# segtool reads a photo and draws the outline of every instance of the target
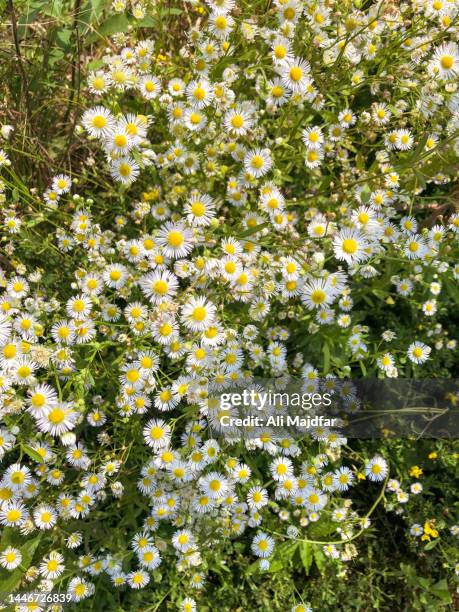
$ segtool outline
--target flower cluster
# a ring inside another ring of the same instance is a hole
[[[94,594],[96,578],[103,575],[116,587],[145,588],[160,565],[174,561],[188,580],[187,594],[205,588],[207,548],[223,540],[245,537],[258,568],[269,571],[278,539],[314,541],[314,523],[331,522],[334,534],[322,549],[326,558],[348,561],[358,553],[349,543],[371,526],[371,512],[357,512],[349,495],[354,487],[368,486],[375,499],[386,486],[401,505],[410,497],[390,475],[387,456],[348,454],[347,440],[326,428],[315,428],[306,440],[268,430],[255,439],[232,441],[212,434],[223,413],[217,395],[233,386],[258,390],[257,378],[271,378],[281,390],[288,376],[304,379],[307,391],[333,390],[353,376],[408,377],[448,370],[457,345],[443,315],[457,296],[459,213],[443,202],[457,177],[459,150],[459,51],[452,23],[459,10],[458,2],[377,3],[364,10],[311,0],[274,1],[265,15],[250,15],[232,0],[208,0],[177,56],[169,59],[154,39],[141,38],[142,29],[116,35],[99,68],[87,73],[87,103],[75,132],[88,153],[80,173],[56,174],[42,193],[28,192],[30,206],[49,218],[48,244],[61,269],[46,269],[46,263],[16,261],[34,225],[1,182],[6,251],[14,263],[0,274],[0,458],[0,524],[44,545],[41,563],[27,570],[26,581],[48,591],[66,576],[65,587],[76,603]],[[103,521],[114,505],[122,517],[133,513],[110,543],[106,532],[92,544],[88,521]],[[14,572],[25,556],[22,547],[8,544],[0,550],[0,566]],[[411,534],[435,538],[433,524],[411,526]],[[0,164],[6,175],[9,167],[7,129]],[[195,611],[195,599],[185,596],[180,608]],[[134,16],[143,20],[147,5],[133,5]],[[416,480],[409,489],[416,496],[424,487]],[[311,610],[307,604],[297,603],[293,610]],[[383,49],[393,49],[393,67]]]

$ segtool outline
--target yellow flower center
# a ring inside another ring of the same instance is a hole
[[[169,287],[167,282],[163,280],[159,280],[154,283],[154,287],[153,287],[155,292],[161,295],[165,295],[167,292]]]
[[[194,202],[191,208],[191,211],[194,216],[199,217],[203,216],[205,213],[205,207],[203,203],[201,202]]]
[[[259,155],[256,155],[252,158],[251,162],[251,166],[256,169],[259,169],[263,167],[264,163],[263,157]]]
[[[285,47],[281,45],[277,45],[274,49],[274,54],[277,59],[284,59],[286,56],[286,51]]]
[[[170,231],[167,237],[167,241],[169,245],[175,248],[176,248],[180,247],[183,243],[184,241],[184,237],[182,233],[176,230],[172,230],[174,231]]]
[[[150,431],[150,437],[155,440],[158,440],[162,438],[164,434],[164,429],[158,426],[154,426]]]
[[[218,16],[215,20],[215,24],[216,28],[220,30],[224,30],[227,26],[227,19],[223,16]]]
[[[349,238],[350,239],[345,239],[342,244],[343,251],[348,254],[353,254],[357,251],[358,247],[358,243],[355,239]]]
[[[50,421],[54,424],[58,424],[65,420],[65,413],[62,409],[58,408],[55,408],[49,413],[48,417],[49,421]]]
[[[7,518],[8,522],[15,522],[21,517],[21,513],[20,510],[16,509],[12,509],[7,512]]]
[[[137,381],[140,377],[140,375],[139,371],[135,369],[131,369],[126,372],[126,377],[128,381],[132,383]]]
[[[31,369],[30,367],[26,365],[23,365],[18,368],[17,373],[20,378],[27,378],[31,373]]]
[[[93,127],[100,129],[106,127],[107,123],[107,122],[106,118],[102,115],[97,115],[92,119],[92,123]]]
[[[292,81],[297,82],[302,78],[302,70],[299,66],[295,66],[290,69],[289,75],[292,80]]]
[[[159,331],[162,336],[167,336],[171,334],[173,330],[172,326],[170,324],[166,323],[159,328]]]
[[[10,359],[16,356],[17,352],[17,347],[13,344],[7,344],[3,349],[3,354],[5,358]]]
[[[221,485],[220,481],[215,479],[215,480],[210,481],[209,486],[212,491],[217,492],[220,490],[221,486]]]
[[[192,317],[195,321],[200,322],[204,320],[206,316],[206,309],[202,306],[198,306],[193,310]]]
[[[73,310],[76,312],[82,312],[85,308],[85,304],[83,300],[76,300],[73,305]]]
[[[443,69],[448,70],[452,68],[454,63],[454,58],[451,56],[446,55],[448,56],[442,56],[440,62],[441,65]]]
[[[198,87],[194,90],[193,94],[196,99],[200,101],[202,101],[205,97],[206,93],[204,89],[202,87]]]
[[[119,172],[121,176],[126,177],[130,176],[132,172],[132,170],[131,166],[127,163],[121,163],[119,166]]]
[[[316,304],[320,304],[324,302],[326,298],[326,293],[321,289],[315,289],[311,294],[311,298],[312,302]]]

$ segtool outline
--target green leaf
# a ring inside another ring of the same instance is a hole
[[[270,566],[269,571],[276,572],[286,567],[292,559],[298,547],[298,542],[294,541],[288,541],[276,546],[274,554]]]
[[[105,0],[90,0],[89,4],[91,5],[91,20],[92,22],[97,21],[102,14],[105,3]]]
[[[87,65],[87,69],[93,71],[95,71],[99,69],[104,65],[103,61],[99,59],[97,59],[90,61]]]
[[[330,349],[327,341],[323,345],[322,349],[323,355],[323,373],[325,376],[328,372],[330,367]]]
[[[370,187],[366,184],[365,184],[362,189],[360,193],[361,202],[366,203],[369,201],[371,193],[371,191]]]
[[[43,457],[35,450],[29,446],[27,445],[21,445],[22,451],[27,454],[30,458],[39,463],[43,463]]]
[[[160,13],[161,17],[165,17],[169,16],[178,15],[182,14],[183,11],[181,9],[175,8],[165,8],[160,11]]]
[[[320,572],[323,573],[323,571],[326,565],[326,558],[323,552],[318,548],[314,548],[313,555],[314,553],[314,560]]]
[[[306,574],[309,574],[309,571],[313,562],[313,549],[312,545],[307,542],[301,542],[299,545],[299,551],[301,560]]]
[[[107,36],[107,37],[117,33],[122,33],[127,32],[130,26],[130,23],[126,15],[122,14],[117,14],[112,16],[102,23],[102,24],[97,30],[86,37],[85,43],[91,43],[97,41],[101,37]]]
[[[439,581],[430,588],[430,592],[447,604],[452,603],[452,599],[451,596],[446,579],[442,579]]]
[[[46,3],[42,10],[44,14],[49,16],[58,18],[62,16],[63,12],[63,0],[51,0],[51,2]]]
[[[149,27],[157,27],[157,19],[151,16],[147,15],[147,16],[140,20],[136,20],[133,25],[144,28]]]
[[[26,570],[30,567],[35,551],[41,539],[41,534],[35,538],[23,544],[19,549],[22,556],[21,566],[10,572],[2,568],[0,570],[0,600],[4,600],[8,595],[16,590],[22,579]],[[3,536],[2,538],[2,549],[3,547]]]
[[[56,38],[58,42],[59,47],[65,50],[69,48],[70,47],[70,43],[72,32],[72,30],[63,28],[58,30],[56,34]]]
[[[427,551],[431,550],[439,544],[440,540],[441,539],[437,538],[427,543],[427,544],[424,548],[425,551]]]
[[[252,235],[265,228],[269,225],[268,222],[265,222],[247,230],[239,235],[239,237],[244,238]]]
[[[0,549],[2,550],[9,546],[19,547],[21,543],[21,537],[18,531],[10,527],[5,527],[2,532],[2,536],[0,542]]]

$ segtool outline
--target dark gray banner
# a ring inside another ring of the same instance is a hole
[[[214,436],[224,437],[228,440],[253,439],[262,437],[274,439],[289,437],[298,439],[309,435],[317,439],[344,438],[384,438],[388,437],[443,438],[459,438],[459,379],[359,379],[347,380],[331,378],[319,379],[297,379],[284,377],[280,379],[256,379],[246,387],[236,386],[216,391],[209,388],[210,396],[216,400],[207,415]]]

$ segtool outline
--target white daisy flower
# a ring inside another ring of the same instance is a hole
[[[216,317],[216,309],[215,305],[204,297],[193,297],[182,307],[181,319],[184,325],[189,329],[193,331],[203,331],[215,323]]]
[[[407,354],[408,358],[414,363],[421,364],[425,363],[428,359],[431,352],[431,348],[425,344],[419,341],[415,341],[408,346]]]
[[[83,114],[82,123],[86,130],[93,136],[101,138],[107,136],[114,127],[115,125],[115,120],[109,110],[102,106],[98,106],[88,110]]]

